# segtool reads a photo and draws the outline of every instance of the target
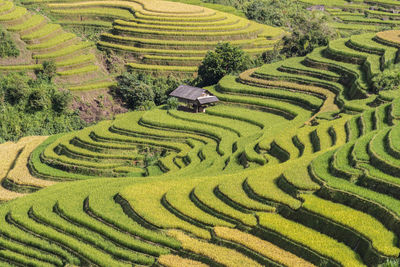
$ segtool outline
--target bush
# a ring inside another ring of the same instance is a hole
[[[395,259],[391,259],[389,260],[388,260],[384,263],[379,265],[379,267],[399,267],[400,265],[399,260]]]
[[[400,84],[400,67],[396,66],[397,67],[392,67],[387,69],[373,77],[372,82],[373,82],[373,86],[375,91],[388,90],[394,90],[399,88]]]
[[[143,110],[141,111],[150,110],[156,107],[155,103],[152,100],[148,100],[146,101],[141,105],[139,106],[138,110]]]
[[[39,111],[48,109],[51,105],[51,101],[46,93],[46,91],[40,88],[36,88],[34,89],[33,89],[28,98],[28,109],[35,112],[35,111]]]
[[[9,33],[0,27],[0,58],[12,57],[16,57],[19,56],[20,53],[14,42],[11,37]]]
[[[241,72],[245,70],[251,66],[251,61],[249,57],[243,50],[228,43],[219,43],[214,51],[208,51],[206,55],[198,69],[198,76],[200,80],[200,84],[203,86],[211,85],[216,83],[224,76],[228,74]]]
[[[174,110],[178,108],[179,104],[179,102],[177,98],[173,97],[172,97],[168,99],[167,102],[167,109],[170,110]]]
[[[63,91],[58,91],[54,92],[52,99],[52,106],[53,110],[59,113],[62,113],[66,111],[68,107],[72,100],[72,96],[70,92],[65,90],[61,90]]]
[[[43,70],[41,71],[41,75],[42,75],[44,79],[52,80],[55,76],[57,73],[57,67],[54,61],[44,61],[42,65],[43,65]]]

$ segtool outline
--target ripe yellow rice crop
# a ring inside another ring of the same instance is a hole
[[[55,182],[51,181],[44,180],[38,179],[32,176],[29,171],[27,167],[28,160],[31,153],[37,146],[48,138],[45,136],[33,136],[27,137],[21,139],[17,144],[22,144],[25,146],[15,162],[14,168],[8,173],[7,178],[17,184],[24,185],[29,185],[39,187],[46,187],[55,184]]]
[[[214,230],[215,234],[219,237],[243,245],[248,248],[274,261],[282,264],[286,266],[310,267],[314,265],[302,259],[291,253],[284,250],[269,242],[263,240],[250,234],[235,229],[224,227],[215,227]]]
[[[63,3],[49,4],[49,7],[54,8],[69,8],[73,7],[94,6],[103,6],[126,7],[131,8],[137,12],[143,11],[147,13],[180,14],[178,15],[185,16],[185,14],[192,16],[194,12],[195,13],[202,13],[211,14],[215,12],[215,11],[203,7],[174,2],[160,1],[137,1],[133,2],[121,1],[87,1],[89,2],[69,3]]]
[[[200,262],[188,259],[186,259],[176,255],[168,254],[170,255],[162,255],[162,256],[158,258],[158,262],[164,266],[171,267],[191,266],[194,267],[204,267],[209,266],[205,264]]]
[[[234,250],[223,247],[213,244],[211,244],[189,236],[178,230],[169,230],[168,233],[182,243],[182,247],[193,252],[197,254],[203,255],[223,265],[233,267],[252,266],[256,267],[261,265],[242,254]]]
[[[0,180],[4,179],[12,166],[15,159],[18,155],[18,154],[23,147],[24,146],[18,143],[6,142],[8,143],[1,144],[0,147],[0,157],[1,161],[0,166]],[[6,201],[25,195],[16,192],[10,191],[2,187],[0,187],[0,200],[2,201]]]
[[[398,44],[400,45],[400,30],[390,30],[388,31],[379,32],[376,34],[377,38],[378,38],[388,42]]]

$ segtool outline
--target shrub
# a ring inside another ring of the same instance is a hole
[[[173,97],[172,97],[168,99],[167,102],[167,108],[170,110],[177,109],[179,105],[179,102],[177,98]]]
[[[138,108],[138,110],[150,110],[156,107],[155,103],[151,100],[147,100],[143,102]]]
[[[33,111],[39,111],[44,110],[50,107],[51,103],[51,101],[45,91],[41,88],[35,88],[30,94],[28,98],[28,110]]]
[[[400,264],[398,259],[391,259],[389,260],[388,260],[384,263],[379,265],[379,267],[396,267],[400,266]]]
[[[373,86],[375,91],[388,90],[394,90],[399,88],[400,84],[400,67],[396,66],[397,67],[393,67],[389,68],[378,74],[372,78]]]
[[[63,91],[57,91],[53,94],[52,99],[52,104],[53,110],[59,113],[62,113],[66,111],[68,107],[68,106],[72,100],[72,96],[70,92],[65,90],[61,90]]]
[[[9,33],[0,27],[0,58],[11,57],[15,57],[19,56],[20,53],[14,42],[11,37]]]
[[[231,73],[237,73],[245,70],[250,67],[251,61],[249,57],[241,48],[235,47],[228,43],[221,43],[217,45],[216,50],[207,52],[205,57],[198,69],[198,75],[201,81],[201,84],[205,86],[215,84],[224,76]]]
[[[42,65],[43,65],[43,69],[39,71],[39,76],[40,74],[41,78],[51,81],[55,76],[57,72],[57,67],[55,62],[51,60],[52,61],[44,61]]]

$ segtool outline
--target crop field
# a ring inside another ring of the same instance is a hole
[[[57,71],[56,83],[68,88],[72,88],[75,86],[89,86],[94,83],[99,83],[101,78],[103,82],[111,82],[110,78],[103,78],[106,77],[105,71],[100,67],[95,56],[95,44],[87,41],[83,41],[74,34],[66,32],[62,29],[61,25],[50,23],[45,16],[29,11],[24,7],[16,6],[10,1],[4,1],[0,8],[0,24],[9,31],[17,34],[24,43],[24,47],[31,55],[30,64],[22,65],[0,65],[0,72],[25,71],[41,70],[43,61],[55,60]]]
[[[400,102],[387,91],[383,95],[370,94],[371,78],[397,62],[400,31],[369,33],[336,40],[304,57],[289,59],[246,71],[237,76],[226,76],[217,85],[206,88],[220,99],[221,103],[200,114],[166,109],[162,106],[149,111],[137,111],[119,115],[115,119],[102,122],[79,131],[47,137],[32,137],[1,145],[0,152],[8,157],[1,163],[0,248],[0,262],[13,266],[62,266],[66,264],[82,266],[130,266],[134,265],[189,266],[373,266],[399,257],[398,238],[400,234],[400,129],[398,125]],[[146,159],[151,154],[158,160],[151,162]]]
[[[369,31],[376,32],[384,29],[397,28],[400,26],[400,14],[398,14],[397,10],[400,6],[398,1],[374,0],[346,1],[348,0],[327,0],[323,1],[317,0],[301,0],[300,2],[304,3],[309,6],[319,9],[317,6],[323,6],[324,11],[330,14],[334,19],[331,24],[334,27],[343,32]]]
[[[393,29],[376,33],[372,30],[364,33],[334,40],[303,57],[293,57],[224,77],[216,84],[205,88],[220,100],[218,104],[208,107],[204,113],[191,113],[161,105],[149,110],[127,112],[76,131],[48,136],[33,136],[0,145],[0,266],[169,266],[238,266],[321,266],[338,267],[375,266],[400,258],[400,93],[384,89],[374,94],[373,78],[399,63],[400,31]],[[95,48],[116,50],[127,58],[125,64],[128,68],[153,72],[194,73],[204,54],[219,42],[227,40],[253,54],[270,49],[286,33],[280,29],[257,24],[234,14],[205,7],[162,1],[64,1],[22,0],[23,7],[0,0],[0,24],[17,35],[31,53],[30,65],[0,65],[0,71],[31,70],[41,69],[44,61],[51,59],[57,63],[57,82],[76,92],[106,88],[116,84],[103,68]],[[336,24],[355,29],[365,19],[356,13],[368,11],[369,26],[382,27],[378,22],[385,13],[394,15],[387,21],[395,23],[395,14],[387,11],[400,3],[388,0],[367,1],[380,9],[368,9],[366,1],[351,2],[338,0],[324,2],[328,11],[344,20]],[[98,43],[85,41],[63,26],[79,24],[84,27],[93,26],[104,30]],[[60,23],[51,21],[39,12],[35,14],[30,8],[47,7]],[[312,6],[322,1],[303,0]]]
[[[98,28],[101,32],[100,39],[96,44],[100,50],[112,50],[125,57],[126,65],[129,69],[154,73],[173,73],[192,76],[196,72],[197,67],[208,50],[213,49],[220,41],[228,41],[232,44],[242,48],[253,56],[258,55],[268,50],[272,50],[274,46],[286,33],[282,29],[259,24],[236,15],[232,10],[227,9],[228,13],[205,7],[165,1],[72,1],[49,1],[23,0],[23,5],[28,7],[39,4],[45,7],[51,16],[56,18],[61,25],[67,27]]]

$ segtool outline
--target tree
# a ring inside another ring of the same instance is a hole
[[[152,82],[147,80],[148,78],[139,74],[133,73],[135,74],[129,73],[125,73],[119,77],[119,83],[117,93],[124,103],[126,103],[127,107],[133,109],[137,109],[141,106],[147,101],[154,101],[154,93],[150,85],[146,84]]]
[[[1,78],[0,87],[1,87],[4,93],[6,101],[7,102],[13,105],[17,105],[18,104],[23,103],[26,101],[29,90],[28,78],[27,76],[22,74],[23,73],[14,73]]]
[[[59,113],[62,113],[66,111],[68,107],[72,100],[72,96],[70,92],[71,91],[63,90],[57,90],[52,96],[51,101],[53,110]]]
[[[305,13],[292,18],[289,22],[290,35],[286,35],[283,39],[283,46],[281,53],[288,57],[297,56],[303,56],[313,51],[314,48],[321,46],[326,46],[330,40],[337,36],[337,32],[331,28],[327,22],[327,17],[321,12],[314,11],[314,12]]]
[[[31,92],[28,98],[27,109],[34,112],[44,110],[49,108],[51,104],[51,101],[46,93],[46,91],[40,88],[36,88],[31,91]]]
[[[40,78],[46,79],[50,81],[54,78],[57,72],[57,67],[54,61],[44,61],[42,65],[43,65],[43,69],[41,71],[39,76],[41,76]]]
[[[215,84],[224,76],[231,73],[237,73],[245,70],[250,67],[251,63],[250,57],[241,49],[232,45],[228,43],[219,43],[214,51],[208,51],[206,55],[198,69],[198,76],[200,80],[201,85],[205,86]]]

